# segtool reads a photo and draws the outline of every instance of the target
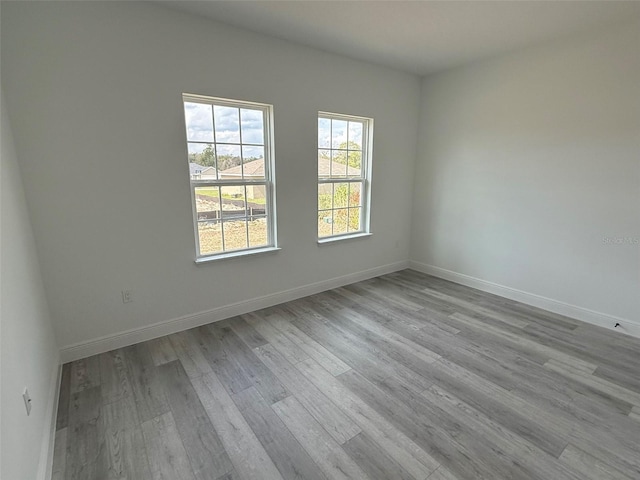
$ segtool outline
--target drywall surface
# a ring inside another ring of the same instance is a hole
[[[55,382],[57,378],[58,352],[44,291],[30,222],[25,202],[25,198],[5,103],[3,96],[0,101],[1,119],[1,225],[0,262],[2,274],[0,289],[0,316],[1,320],[0,370],[1,386],[0,409],[0,479],[44,479],[51,435]],[[27,417],[22,395],[25,386],[29,391],[32,401],[31,413]]]
[[[418,77],[284,42],[143,2],[2,2],[2,61],[4,82],[48,297],[60,344],[66,346],[188,315],[408,259],[412,179],[416,153],[420,82]],[[185,92],[274,104],[279,252],[196,266],[181,93]],[[318,110],[373,117],[375,121],[373,167],[371,237],[321,246],[316,244],[316,133]],[[121,290],[132,290],[134,302],[122,304]]]
[[[423,80],[419,148],[414,187],[414,213],[411,260],[587,309],[626,319],[640,321],[640,23],[635,22],[527,50],[520,53],[452,70]]]

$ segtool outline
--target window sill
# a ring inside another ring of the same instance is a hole
[[[343,235],[331,237],[322,238],[317,240],[318,245],[324,245],[342,241],[347,240],[351,240],[369,237],[372,236],[372,233],[368,233],[364,232],[365,233],[360,233]]]
[[[260,254],[273,253],[278,251],[282,249],[278,247],[265,247],[263,248],[258,248],[250,250],[245,250],[232,252],[209,256],[199,258],[195,260],[196,265],[200,265],[216,261],[235,258],[238,258]]]

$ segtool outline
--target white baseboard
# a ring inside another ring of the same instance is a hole
[[[63,347],[60,352],[61,362],[65,363],[148,340],[210,323],[311,295],[342,286],[371,278],[407,268],[409,261],[401,261],[311,284],[298,287],[284,291],[231,304],[205,311],[187,315],[138,328]]]
[[[615,316],[581,307],[495,283],[435,266],[413,261],[409,261],[409,268],[444,279],[526,304],[612,330],[640,338],[640,322]],[[615,329],[616,323],[621,325]]]
[[[56,364],[53,369],[51,377],[52,378],[46,407],[47,417],[45,423],[49,428],[44,433],[42,440],[37,478],[40,480],[48,480],[52,478],[53,457],[58,403],[60,390],[62,369],[60,364]]]

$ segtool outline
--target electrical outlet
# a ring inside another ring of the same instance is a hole
[[[25,388],[23,394],[23,398],[25,405],[27,416],[29,416],[31,411],[32,404],[32,400],[30,396],[27,388]]]
[[[131,290],[123,290],[122,293],[122,302],[124,303],[128,303],[133,301],[133,294]]]

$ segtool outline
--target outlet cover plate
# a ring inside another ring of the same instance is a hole
[[[133,301],[133,292],[130,290],[123,290],[122,293],[122,299],[123,303],[129,303]]]

